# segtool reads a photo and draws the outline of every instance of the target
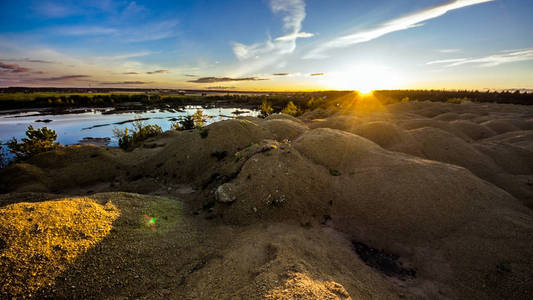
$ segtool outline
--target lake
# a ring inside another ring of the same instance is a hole
[[[170,129],[171,123],[176,122],[171,119],[179,119],[184,116],[191,115],[200,108],[207,117],[207,124],[231,118],[238,115],[245,116],[258,116],[260,111],[234,107],[228,108],[203,108],[199,106],[187,106],[179,111],[172,109],[155,109],[147,111],[138,111],[119,113],[109,113],[112,109],[108,108],[104,109],[73,109],[61,114],[53,114],[45,113],[46,110],[0,111],[0,139],[4,144],[13,137],[19,139],[25,136],[25,131],[30,124],[35,128],[47,127],[56,131],[59,143],[66,145],[78,144],[83,138],[110,138],[109,146],[117,146],[118,141],[113,135],[113,128],[132,128],[134,119],[143,119],[144,124],[157,124],[165,131]]]

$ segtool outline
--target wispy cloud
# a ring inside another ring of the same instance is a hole
[[[47,29],[48,32],[53,34],[65,36],[92,36],[99,35],[97,36],[106,35],[111,35],[118,34],[119,30],[115,28],[98,26],[62,26],[60,27],[55,27]]]
[[[73,80],[86,79],[92,77],[88,75],[65,75],[63,76],[52,77],[46,78],[40,78],[37,80],[44,81],[66,81]]]
[[[52,61],[36,59],[24,58],[20,59],[14,58],[7,58],[5,59],[0,59],[0,60],[5,61],[11,61],[22,62],[37,63],[50,64],[55,63]]]
[[[462,62],[468,60],[468,58],[458,58],[454,59],[450,59],[438,60],[430,61],[426,63],[427,65],[440,64],[446,64],[451,63]]]
[[[124,72],[120,74],[127,75],[138,75],[142,73],[136,72]]]
[[[477,64],[482,67],[492,67],[507,63],[533,60],[533,49],[524,49],[526,50],[514,51],[516,52],[503,51],[500,53],[488,56],[477,58],[461,58],[448,60],[438,61],[434,61],[426,64],[437,63],[452,63],[447,65],[447,67],[452,67],[459,66],[467,64]]]
[[[321,72],[319,73],[311,73],[310,76],[322,76],[326,74]]]
[[[237,87],[233,86],[208,86],[210,87],[206,87],[206,89],[217,90],[223,90],[234,89]]]
[[[112,60],[112,61],[128,59],[138,57],[142,57],[147,56],[153,54],[153,52],[149,51],[138,51],[140,52],[126,53],[109,56],[101,56],[95,57],[95,59],[100,60]]]
[[[223,82],[244,81],[256,81],[269,80],[264,78],[250,77],[240,78],[220,77],[202,77],[197,79],[188,81],[188,82],[197,83],[212,83]]]
[[[197,75],[191,74],[184,74],[184,76],[189,77],[197,77]]]
[[[168,73],[171,71],[169,70],[164,69],[162,70],[158,70],[146,72],[146,74],[152,75],[153,74],[163,74]]]
[[[271,75],[275,76],[287,76],[290,74],[288,73],[275,73]]]
[[[0,71],[3,72],[18,73],[29,72],[30,70],[31,69],[20,66],[17,64],[7,64],[0,62]]]
[[[31,8],[35,13],[41,16],[48,18],[56,18],[67,17],[79,13],[79,9],[72,6],[67,5],[63,3],[59,3],[51,1],[37,1],[36,4]]]
[[[124,27],[92,25],[61,26],[46,28],[45,29],[46,34],[52,34],[58,36],[90,37],[113,38],[114,41],[132,43],[159,40],[177,36],[177,27],[178,21],[172,19],[170,20],[166,20],[146,23],[136,27]]]
[[[367,42],[393,32],[409,29],[411,28],[423,26],[422,22],[439,17],[450,11],[465,7],[482,3],[494,1],[495,0],[452,0],[399,18],[388,21],[376,27],[370,29],[339,37],[325,43],[312,50],[303,57],[307,59],[315,59],[328,57],[326,53],[333,49],[342,48],[361,43]]]
[[[116,82],[101,82],[98,84],[107,85],[141,85],[150,83],[152,82],[136,81],[120,81]]]
[[[461,49],[455,49],[451,48],[453,49],[439,49],[438,51],[441,53],[456,53],[461,52]]]
[[[273,13],[283,15],[283,27],[286,34],[282,36],[272,39],[269,35],[267,41],[250,45],[246,45],[238,42],[233,43],[233,50],[234,54],[238,60],[244,62],[242,68],[236,73],[241,74],[246,74],[258,70],[279,60],[281,56],[294,52],[297,38],[308,38],[314,36],[312,33],[302,32],[302,23],[306,16],[305,3],[303,0],[270,0],[270,7]]]

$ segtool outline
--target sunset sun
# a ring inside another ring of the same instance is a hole
[[[378,65],[372,65],[354,65],[341,71],[328,74],[325,75],[322,82],[328,89],[343,90],[356,90],[362,93],[368,93],[374,90],[389,89],[398,88],[401,84],[401,78],[393,69]]]

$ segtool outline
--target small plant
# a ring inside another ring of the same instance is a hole
[[[329,171],[330,175],[335,176],[340,176],[341,174],[338,170],[334,169],[329,169]]]
[[[194,123],[194,127],[198,129],[202,128],[204,126],[206,119],[206,117],[201,109],[197,109],[197,110],[192,116]]]
[[[227,155],[227,151],[216,151],[212,153],[211,156],[217,158],[217,161],[220,161],[224,159]]]
[[[135,120],[134,126],[130,136],[130,131],[127,127],[123,130],[116,128],[113,129],[113,133],[118,139],[119,147],[125,150],[130,150],[136,147],[141,142],[151,137],[156,136],[162,133],[161,127],[157,125],[148,125],[144,124],[141,120]]]
[[[22,138],[21,143],[20,143],[14,138],[9,141],[7,145],[9,149],[15,156],[17,160],[24,160],[29,158],[37,154],[44,152],[50,151],[56,149],[61,146],[56,142],[57,136],[55,131],[45,127],[38,129],[34,129],[32,125],[29,125],[25,133],[28,138]]]
[[[291,101],[290,100],[286,107],[282,110],[282,113],[287,114],[293,116],[299,116],[301,113],[300,109]]]
[[[512,270],[509,262],[505,261],[500,261],[496,266],[496,270],[498,274],[502,275],[508,273],[510,273]]]
[[[7,164],[7,156],[5,152],[6,152],[3,146],[3,144],[1,140],[0,141],[0,169],[5,167]]]
[[[170,129],[173,130],[177,130],[177,131],[181,130],[181,125],[179,121],[175,122],[172,122],[170,126]]]
[[[472,101],[467,97],[463,97],[465,98],[450,98],[445,102],[450,103],[457,104],[461,104],[468,101]]]
[[[261,115],[264,117],[266,117],[271,114],[275,110],[271,107],[273,106],[266,100],[263,100],[261,105],[260,107]]]
[[[203,139],[207,138],[209,130],[206,128],[200,130],[200,135],[202,139]]]
[[[190,130],[195,128],[195,124],[194,120],[192,116],[189,115],[185,117],[180,121],[179,122],[178,126],[179,130]]]

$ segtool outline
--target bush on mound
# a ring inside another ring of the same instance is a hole
[[[56,143],[57,135],[55,131],[45,127],[38,129],[34,129],[32,125],[29,125],[25,133],[27,137],[22,139],[20,143],[14,138],[8,142],[8,147],[10,151],[14,154],[17,160],[25,160],[37,154],[57,149],[60,145]]]

